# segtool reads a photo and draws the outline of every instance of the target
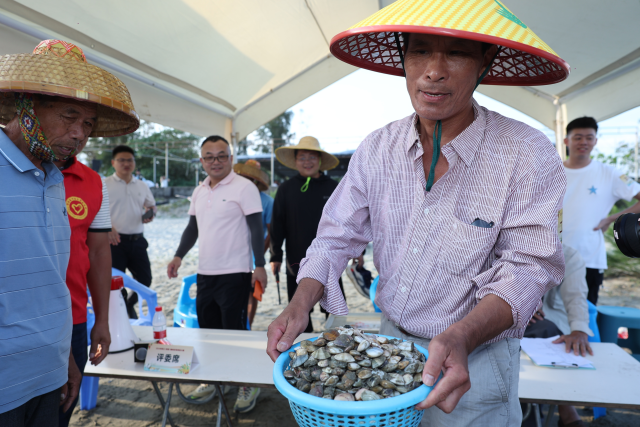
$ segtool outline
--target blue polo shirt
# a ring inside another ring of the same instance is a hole
[[[263,192],[260,192],[260,194],[262,205],[262,214],[264,235],[264,239],[266,239],[268,234],[268,230],[267,225],[271,223],[272,214],[274,202],[274,199],[270,196]]]
[[[66,383],[72,330],[71,300],[65,280],[70,248],[70,228],[66,211],[63,175],[52,163],[43,163],[46,174],[37,168],[0,129],[0,414],[20,406],[32,398],[53,391]]]

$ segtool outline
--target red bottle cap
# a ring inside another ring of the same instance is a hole
[[[123,278],[120,276],[113,276],[111,282],[111,290],[119,290],[123,288],[124,286]]]
[[[161,306],[157,306],[155,309],[156,312],[162,311],[162,307]]]

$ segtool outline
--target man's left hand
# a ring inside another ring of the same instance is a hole
[[[588,336],[585,332],[579,331],[574,331],[567,335],[562,335],[557,339],[552,342],[555,343],[565,343],[566,350],[567,354],[573,350],[574,354],[579,355],[586,356],[586,352],[593,356],[593,352],[588,341]]]
[[[61,393],[62,393],[61,398],[60,406],[62,406],[63,412],[67,412],[77,397],[79,392],[82,376],[76,364],[70,349],[69,365],[68,368],[68,378],[67,383],[63,385]]]
[[[89,359],[93,365],[98,365],[107,356],[111,340],[110,337],[109,326],[107,321],[103,321],[99,322],[96,322],[91,332],[91,343]]]
[[[158,209],[154,206],[152,207],[147,207],[145,211],[145,213],[149,211],[149,210],[153,210],[154,211],[154,215],[150,218],[142,220],[144,224],[152,222],[156,214],[157,210]]]
[[[432,339],[428,348],[429,356],[423,370],[422,379],[427,386],[432,386],[440,374],[444,372],[443,376],[425,400],[415,407],[419,410],[426,409],[435,405],[445,413],[451,413],[455,408],[461,398],[471,387],[470,377],[468,369],[468,354],[466,339],[457,332],[445,331]]]
[[[261,283],[263,290],[267,291],[266,290],[267,286],[267,277],[266,270],[262,267],[256,267],[253,273],[252,278],[252,285],[255,286],[255,282],[258,281]]]

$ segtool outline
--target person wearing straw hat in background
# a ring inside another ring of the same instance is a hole
[[[271,236],[272,241],[270,263],[273,274],[279,274],[283,256],[282,245],[286,239],[286,270],[288,299],[290,303],[298,285],[296,281],[299,265],[316,234],[324,206],[337,186],[337,182],[322,172],[335,168],[340,163],[336,157],[321,149],[319,142],[315,137],[307,136],[302,138],[296,146],[287,146],[278,148],[275,153],[279,162],[287,167],[298,171],[298,174],[279,186],[274,203]],[[313,332],[313,327],[310,313],[314,310],[311,306],[308,316],[308,323],[304,332]],[[344,295],[341,278],[338,285]],[[322,311],[328,317],[327,313],[322,307]]]
[[[349,259],[358,256],[369,241],[373,241],[375,264],[380,276],[375,302],[383,313],[380,333],[414,341],[430,351],[421,378],[430,387],[442,376],[429,395],[417,408],[425,410],[422,424],[432,426],[519,426],[523,417],[518,398],[519,342],[544,293],[561,282],[565,268],[558,225],[566,183],[563,167],[555,148],[541,132],[477,105],[472,94],[479,83],[505,85],[539,85],[560,82],[568,76],[570,67],[499,0],[399,0],[332,39],[331,51],[339,59],[362,68],[404,77],[415,113],[372,132],[357,149],[350,162],[349,169],[325,207],[317,235],[300,266],[298,289],[292,302],[269,327],[267,352],[273,360],[292,345],[295,337],[307,328],[307,311],[318,301],[333,314],[346,315],[348,310],[336,284]]]
[[[233,171],[233,158],[228,141],[220,136],[214,135],[205,139],[201,145],[201,163],[208,176],[203,183],[194,189],[189,210],[190,217],[173,260],[167,265],[167,275],[170,279],[177,277],[182,259],[199,239],[199,260],[197,274],[196,310],[200,328],[239,330],[247,330],[247,306],[251,291],[256,281],[266,287],[267,279],[264,256],[264,242],[262,220],[262,204],[258,190],[254,184]],[[261,389],[254,387],[240,387],[234,408],[236,412],[246,413],[254,408]],[[216,392],[213,384],[202,384],[189,397],[195,400]],[[229,390],[225,385],[223,394]],[[252,264],[252,251],[255,259]]]
[[[4,344],[0,347],[2,390],[0,397],[0,426],[58,426],[60,411],[67,412],[75,404],[82,376],[74,359],[74,351],[81,347],[82,329],[74,320],[82,320],[79,306],[83,297],[77,295],[77,283],[64,281],[75,274],[75,264],[67,271],[68,262],[81,264],[86,269],[86,260],[70,240],[71,232],[68,216],[74,208],[72,203],[67,207],[62,174],[53,163],[70,160],[86,143],[89,137],[124,135],[138,129],[139,121],[124,83],[109,73],[87,63],[82,50],[72,44],[57,40],[45,40],[30,54],[6,55],[0,59],[0,124],[7,125],[0,132],[0,181],[6,184],[0,192],[0,210],[3,220],[0,226],[0,239],[3,243],[0,253],[0,327]],[[91,361],[96,364],[105,356],[109,342],[108,328],[104,328],[109,291],[103,293],[101,280],[96,280],[94,304],[101,308],[100,336],[93,335],[102,352],[92,349]],[[97,199],[102,193],[102,186],[99,180],[94,183]],[[87,349],[85,324],[83,349],[85,361]],[[102,203],[97,201],[90,205],[97,210]],[[86,306],[86,281],[83,289]]]
[[[264,233],[264,254],[268,250],[270,243],[270,226],[274,201],[272,197],[265,193],[269,187],[268,183],[269,177],[261,168],[260,164],[257,160],[249,159],[244,164],[238,163],[233,166],[234,172],[239,175],[252,181],[257,187],[259,191],[262,205],[262,221]],[[249,295],[249,301],[247,310],[249,325],[252,326],[258,305],[258,301],[254,295],[255,291]],[[259,292],[263,292],[266,288],[266,283],[263,283]]]

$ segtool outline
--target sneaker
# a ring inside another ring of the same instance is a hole
[[[258,397],[260,393],[260,389],[256,387],[240,387],[238,392],[238,396],[234,408],[234,412],[245,413],[251,411],[255,407]]]
[[[208,397],[216,394],[216,389],[215,384],[201,384],[198,388],[191,393],[188,397],[190,399],[196,400],[204,397]],[[228,386],[222,386],[222,392],[225,396],[231,388]]]

